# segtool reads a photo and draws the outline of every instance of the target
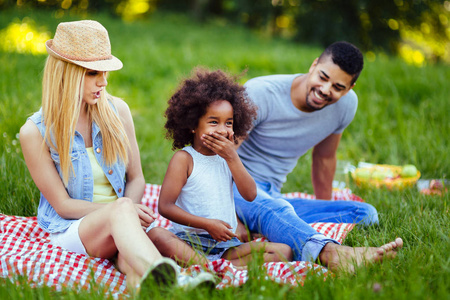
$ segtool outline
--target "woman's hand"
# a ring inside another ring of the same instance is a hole
[[[204,228],[211,236],[214,239],[221,242],[227,241],[237,236],[229,229],[233,228],[227,223],[221,220],[215,219],[208,219],[208,220],[205,227]]]
[[[157,214],[153,212],[153,210],[149,208],[149,207],[142,204],[134,204],[139,217],[140,221],[142,227],[146,228],[152,224],[155,220],[157,218]]]

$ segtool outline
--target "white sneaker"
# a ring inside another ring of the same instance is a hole
[[[173,260],[169,258],[161,258],[148,269],[142,278],[138,287],[141,290],[151,289],[155,284],[159,286],[173,286],[177,283],[177,279],[179,276],[179,272],[177,264]]]
[[[180,274],[178,277],[178,286],[186,290],[191,290],[198,287],[201,288],[206,288],[210,290],[214,290],[216,286],[216,283],[214,275],[210,273],[206,272],[203,272],[194,277],[184,274]]]

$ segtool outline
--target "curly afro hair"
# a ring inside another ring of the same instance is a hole
[[[168,107],[165,113],[167,120],[165,125],[166,133],[166,138],[173,139],[172,150],[181,149],[185,146],[193,144],[194,136],[192,132],[198,125],[198,121],[206,112],[208,106],[212,103],[219,100],[226,100],[233,106],[233,129],[235,139],[245,139],[256,117],[256,106],[248,99],[244,87],[235,81],[237,78],[229,75],[222,70],[211,71],[201,68],[196,68],[193,72],[191,77],[183,81],[178,89],[168,102]]]

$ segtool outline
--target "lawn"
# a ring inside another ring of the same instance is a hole
[[[247,70],[240,82],[260,75],[307,72],[312,60],[322,52],[318,47],[269,38],[220,20],[201,25],[190,21],[186,16],[156,13],[148,19],[132,23],[126,23],[106,15],[71,16],[57,17],[49,11],[0,11],[0,32],[12,22],[32,21],[36,28],[47,30],[52,37],[58,22],[86,18],[99,20],[109,31],[114,55],[123,61],[124,69],[110,73],[108,91],[126,100],[132,110],[145,178],[148,183],[161,184],[168,163],[172,155],[170,142],[164,139],[164,111],[169,97],[183,77],[187,76],[194,67],[199,65],[211,68],[222,68],[237,75]],[[403,238],[405,246],[396,259],[382,264],[358,270],[356,275],[323,279],[312,276],[308,278],[303,286],[292,289],[254,278],[243,287],[218,291],[205,295],[174,290],[168,295],[154,294],[153,298],[194,298],[231,299],[239,298],[254,299],[335,299],[375,298],[416,299],[450,299],[450,270],[449,193],[442,197],[421,195],[415,187],[398,191],[360,188],[351,183],[352,190],[377,208],[380,214],[380,225],[368,228],[356,227],[343,243],[353,246],[368,246],[380,244],[399,236]],[[450,171],[450,124],[449,120],[450,70],[448,65],[411,66],[396,58],[380,54],[373,60],[366,59],[364,69],[354,89],[359,97],[358,111],[354,120],[344,133],[338,152],[338,158],[356,164],[360,161],[394,165],[415,164],[422,174],[422,178],[448,178]],[[26,168],[17,137],[20,127],[31,113],[39,109],[41,93],[41,79],[45,55],[22,54],[0,50],[0,186],[3,191],[0,196],[0,212],[12,215],[32,216],[36,214],[39,194]],[[8,281],[0,280],[0,297],[48,299],[56,296],[71,299],[98,299],[100,294],[68,291],[56,293],[46,288],[31,288],[22,283],[20,288]],[[311,193],[310,170],[311,156],[310,152],[300,159],[295,171],[289,177],[283,191],[303,191]]]

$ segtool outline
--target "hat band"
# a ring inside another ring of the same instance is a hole
[[[62,57],[66,59],[78,61],[82,61],[87,62],[103,60],[109,60],[113,58],[113,56],[112,55],[108,55],[92,58],[85,58],[74,56],[62,54],[54,49],[52,49],[53,51]]]

